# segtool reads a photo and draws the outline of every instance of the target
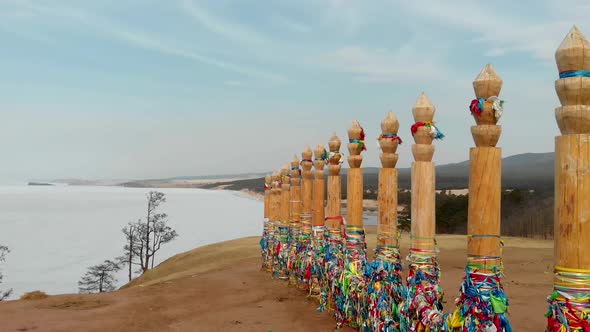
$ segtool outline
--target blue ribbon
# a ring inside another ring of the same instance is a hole
[[[590,70],[570,70],[572,71],[568,71],[560,72],[559,75],[560,78],[579,77],[590,77]]]

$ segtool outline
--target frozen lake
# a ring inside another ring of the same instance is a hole
[[[77,283],[88,267],[120,255],[125,241],[121,229],[128,223],[144,217],[146,206],[146,192],[155,189],[141,188],[75,186],[0,186],[0,244],[8,246],[11,251],[5,263],[0,266],[4,274],[4,283],[0,285],[0,289],[14,288],[13,298],[17,298],[26,291],[41,290],[49,294],[74,293],[78,292]],[[263,206],[261,202],[239,192],[192,189],[158,189],[166,194],[167,202],[161,205],[160,211],[169,214],[169,225],[177,230],[179,237],[172,242],[163,246],[156,256],[156,264],[176,254],[201,246],[221,241],[261,234],[263,213]],[[119,285],[126,283],[125,270],[118,274]]]

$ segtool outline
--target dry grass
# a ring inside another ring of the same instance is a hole
[[[230,266],[244,259],[260,256],[259,237],[248,237],[235,240],[227,241],[205,246],[183,253],[174,256],[161,263],[155,268],[149,271],[125,285],[121,288],[140,286],[147,286],[172,280],[188,276],[191,276]]]
[[[38,290],[36,291],[28,292],[24,294],[20,297],[20,300],[37,300],[44,299],[48,297],[48,295],[44,292]]]

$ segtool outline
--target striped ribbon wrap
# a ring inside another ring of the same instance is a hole
[[[547,332],[590,332],[590,270],[574,269],[556,266],[554,270],[554,292],[548,299],[549,305],[549,309],[546,314],[547,320]]]

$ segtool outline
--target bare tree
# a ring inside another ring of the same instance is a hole
[[[163,213],[157,213],[157,209],[162,203],[166,202],[165,193],[154,191],[150,191],[147,195],[147,213],[145,221],[141,219],[134,223],[130,223],[122,230],[126,239],[126,243],[124,247],[124,254],[118,259],[128,266],[128,276],[130,281],[132,278],[132,272],[133,266],[139,266],[139,273],[144,273],[149,269],[154,267],[155,257],[156,253],[160,250],[162,245],[174,240],[178,235],[176,231],[167,225],[167,214]]]
[[[138,254],[142,249],[138,247],[140,242],[139,240],[140,236],[138,224],[142,221],[138,221],[137,223],[128,223],[128,225],[122,229],[123,234],[125,235],[126,243],[124,246],[124,254],[116,259],[123,265],[126,265],[128,269],[128,280],[131,281],[133,277],[133,266],[142,266],[142,264],[137,260]]]
[[[121,269],[120,265],[116,262],[109,260],[105,260],[103,263],[89,267],[88,270],[78,283],[80,293],[101,293],[115,290],[116,279],[113,274]]]
[[[10,252],[7,246],[0,245],[0,263],[5,261],[5,259],[6,255]],[[2,301],[8,298],[12,293],[12,289],[9,289],[4,291],[0,290],[0,301]],[[3,275],[1,271],[0,272],[0,284],[2,283],[3,279]]]

